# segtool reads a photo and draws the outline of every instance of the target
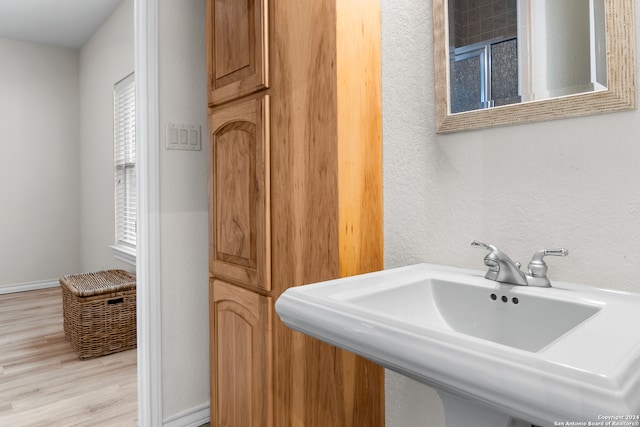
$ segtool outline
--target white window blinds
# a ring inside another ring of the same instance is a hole
[[[115,172],[115,217],[116,245],[135,248],[136,242],[136,210],[136,161],[135,138],[135,83],[133,73],[114,85],[114,150]]]

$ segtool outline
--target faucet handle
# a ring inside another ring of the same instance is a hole
[[[484,264],[489,268],[485,276],[486,279],[497,281],[502,283],[506,283],[520,285],[527,285],[525,274],[520,269],[520,264],[515,262],[506,254],[493,245],[486,244],[478,241],[473,241],[470,246],[483,248],[491,251],[484,257]]]
[[[492,280],[496,280],[498,275],[500,271],[500,267],[498,263],[495,258],[497,254],[501,254],[499,250],[496,246],[480,242],[475,240],[471,242],[471,246],[486,249],[491,252],[484,257],[484,263],[489,269],[485,277]]]
[[[486,263],[488,259],[495,263],[492,259],[493,256],[499,256],[502,258],[507,258],[511,261],[509,257],[501,251],[494,245],[483,243],[475,240],[471,242],[471,246],[486,249],[491,252],[485,258],[485,264],[490,265]],[[514,263],[519,270],[521,265],[518,261],[518,263]]]
[[[539,278],[545,277],[548,270],[547,264],[545,263],[543,258],[548,255],[555,256],[567,256],[569,253],[567,249],[562,248],[558,249],[551,249],[547,250],[545,249],[537,251],[533,256],[528,266],[528,269],[531,276]]]
[[[549,255],[556,256],[566,256],[569,254],[568,250],[564,248],[559,248],[561,249],[549,249],[538,251],[540,252],[544,252],[540,255],[543,256]]]
[[[477,247],[486,249],[490,251],[497,251],[497,247],[484,243],[475,240],[471,242],[471,246],[473,247]]]

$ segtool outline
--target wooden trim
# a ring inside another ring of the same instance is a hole
[[[606,16],[608,89],[604,91],[585,93],[538,101],[503,106],[454,114],[450,114],[449,102],[448,49],[446,0],[433,0],[433,24],[435,79],[436,125],[436,133],[444,133],[491,127],[559,119],[635,109],[636,103],[635,26],[634,2],[627,0],[605,0]]]

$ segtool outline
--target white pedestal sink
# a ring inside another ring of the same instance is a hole
[[[447,426],[504,427],[556,426],[567,421],[593,423],[605,420],[607,416],[634,416],[640,413],[640,295],[599,289],[577,284],[554,282],[552,289],[500,284],[483,278],[485,272],[424,264],[410,266],[288,289],[277,301],[276,310],[283,322],[292,328],[363,356],[383,366],[434,387],[442,397]]]
[[[451,427],[456,426],[493,427],[530,427],[531,423],[515,420],[510,416],[498,411],[492,409],[475,400],[467,399],[437,390],[443,404],[446,424]]]

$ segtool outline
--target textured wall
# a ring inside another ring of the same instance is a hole
[[[640,158],[640,112],[635,111],[437,136],[434,131],[435,118],[431,3],[420,0],[382,0],[383,126],[385,222],[385,268],[421,262],[428,262],[483,270],[483,252],[470,248],[470,241],[476,239],[494,244],[525,264],[535,250],[547,247],[568,247],[570,257],[549,260],[551,279],[583,283],[588,285],[640,292],[640,173],[637,165]],[[431,389],[396,374],[387,372],[387,427],[443,426],[441,403]],[[636,0],[636,24],[640,7]]]

